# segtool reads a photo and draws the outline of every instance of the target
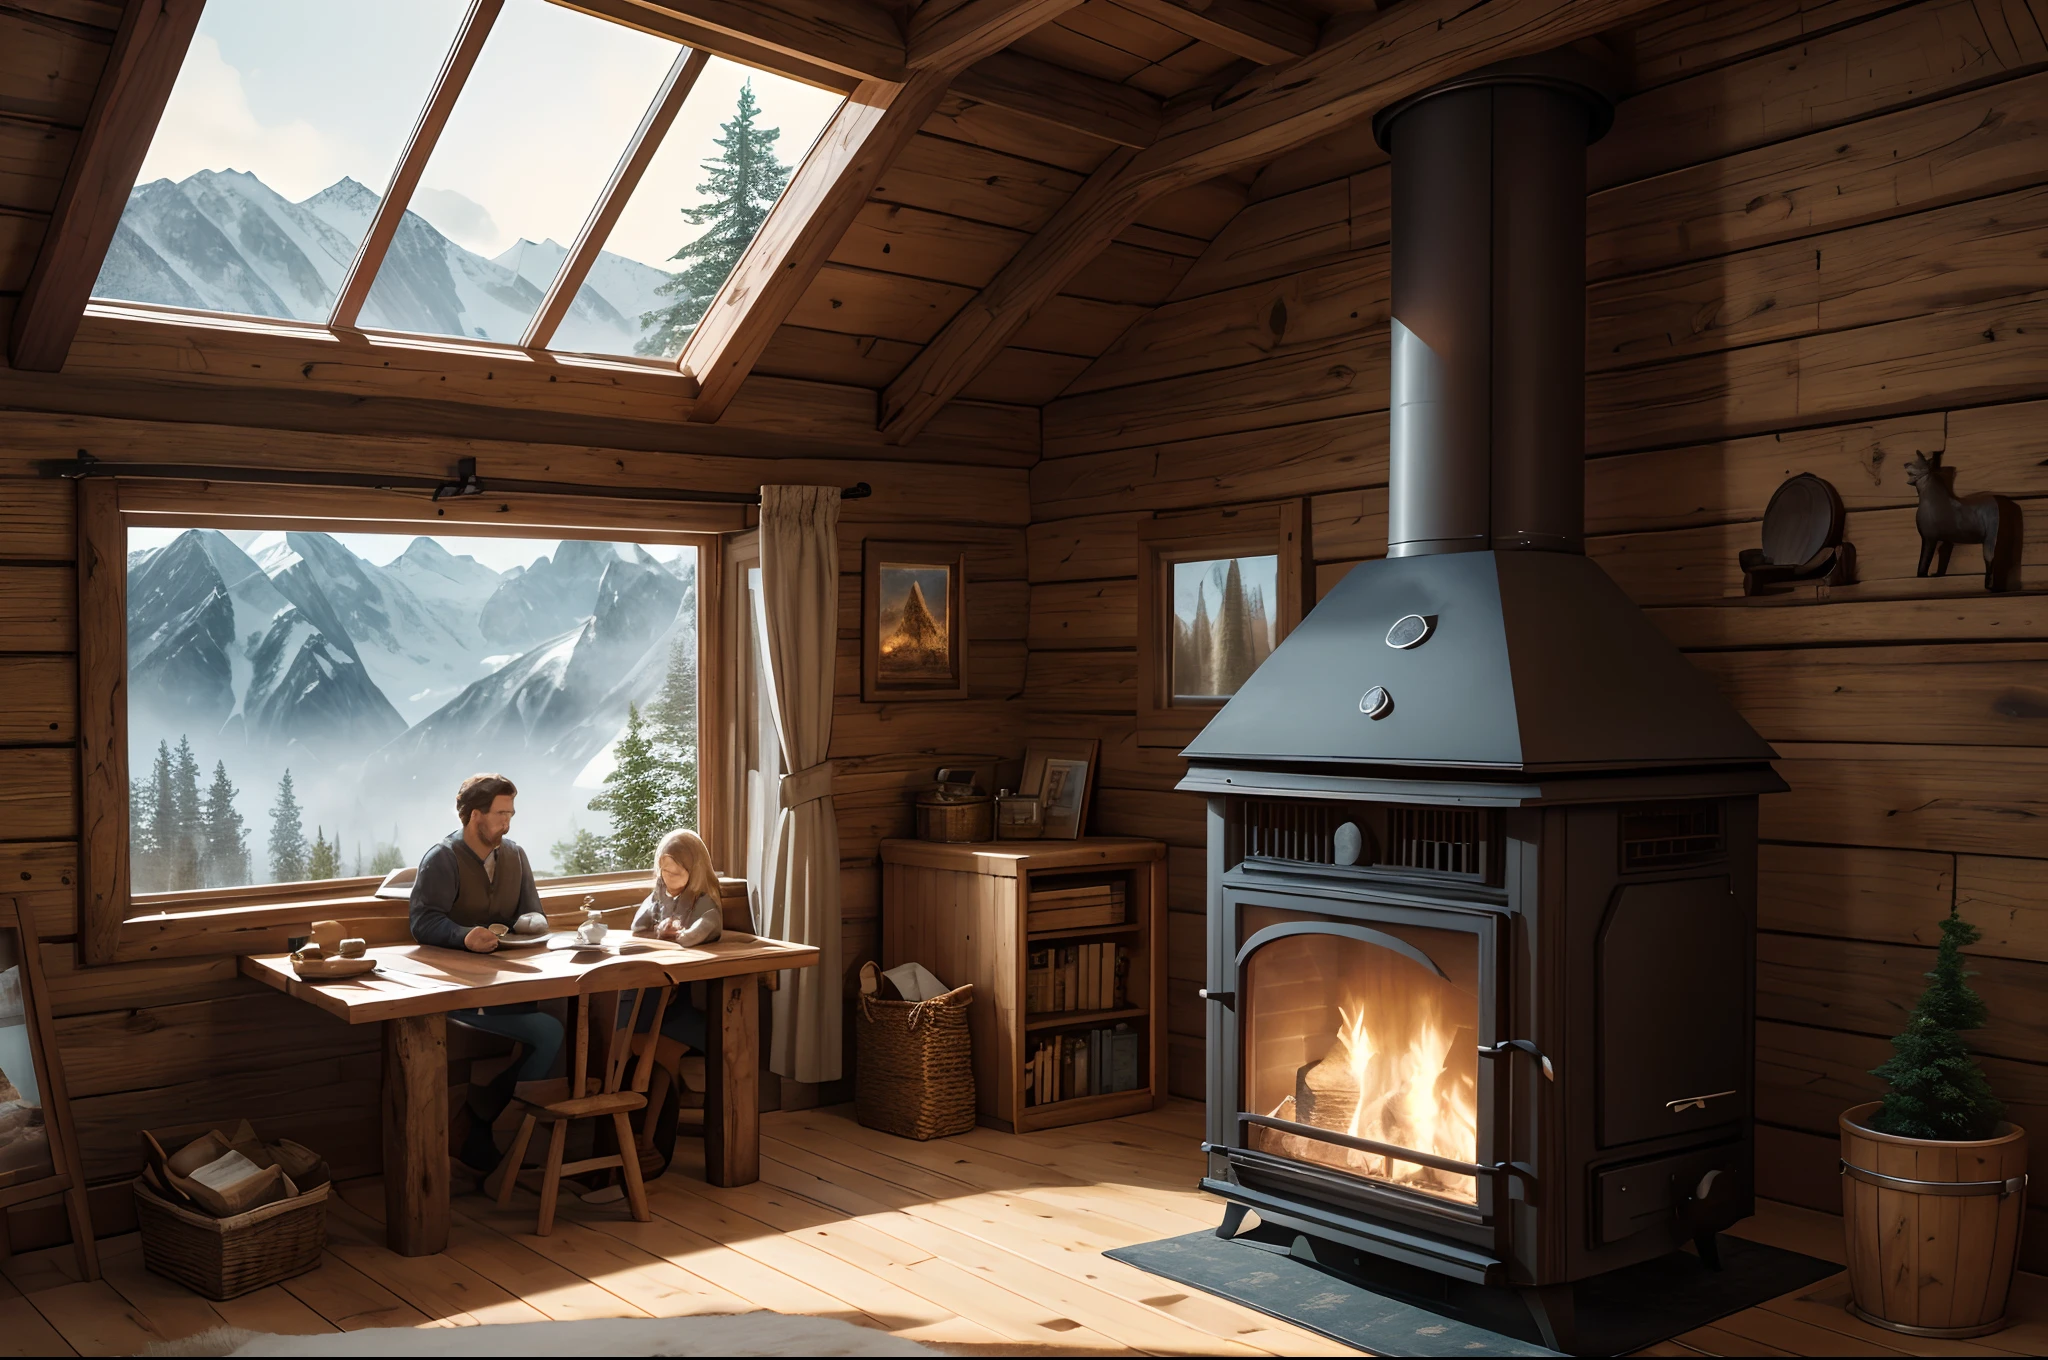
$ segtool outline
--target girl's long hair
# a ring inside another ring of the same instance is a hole
[[[690,879],[685,890],[692,900],[699,895],[708,894],[717,899],[719,893],[717,879],[707,846],[696,832],[688,829],[675,829],[666,834],[659,843],[652,872],[653,888],[659,892],[666,893],[666,885],[662,882],[661,865],[665,860],[686,870]]]

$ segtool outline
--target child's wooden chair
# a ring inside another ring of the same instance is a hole
[[[622,1172],[627,1200],[635,1221],[651,1220],[630,1114],[646,1107],[649,1082],[655,1063],[654,1044],[633,1044],[636,1023],[644,1008],[652,1009],[651,1035],[658,1035],[674,981],[665,965],[645,959],[625,959],[595,965],[583,974],[578,999],[575,1049],[571,1066],[570,1096],[547,1103],[518,1102],[523,1108],[520,1126],[494,1177],[498,1180],[497,1203],[507,1206],[520,1174],[538,1174],[540,1199],[536,1233],[543,1236],[551,1234],[562,1177],[615,1167]],[[565,1164],[563,1158],[569,1124],[576,1119],[609,1117],[613,1121],[617,1151]],[[628,990],[635,992],[630,1005],[605,1004],[612,1020],[600,1075],[586,1075],[592,1031],[592,996],[608,996]],[[536,1125],[544,1121],[552,1125],[546,1162],[539,1168],[521,1167]]]

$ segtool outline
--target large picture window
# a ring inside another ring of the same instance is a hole
[[[520,788],[513,835],[543,876],[645,868],[664,830],[698,824],[698,549],[690,544],[154,525],[128,529],[126,562],[127,714],[131,890],[135,895],[374,875],[411,863],[456,825],[452,799],[462,778],[482,770],[508,774]]]

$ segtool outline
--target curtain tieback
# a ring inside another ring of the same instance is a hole
[[[781,778],[779,788],[780,803],[783,808],[790,809],[831,795],[834,763],[828,760]]]

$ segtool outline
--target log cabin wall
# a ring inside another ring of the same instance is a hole
[[[1879,1089],[1870,1076],[1924,984],[1939,918],[1953,905],[1985,931],[1972,960],[1993,1021],[1973,1042],[2018,1123],[2048,1126],[2048,1036],[2039,999],[2048,989],[2048,681],[2048,139],[2048,5],[1995,0],[1710,0],[1616,37],[1635,90],[1590,158],[1588,550],[1729,693],[1779,753],[1793,792],[1764,800],[1759,1022],[1760,1189],[1767,1195],[1839,1213],[1835,1116]],[[1198,799],[1170,791],[1182,762],[1135,740],[1138,517],[1306,496],[1318,592],[1385,546],[1388,171],[1362,128],[1265,168],[1240,211],[1160,306],[1044,408],[1045,458],[1031,471],[1029,730],[1099,734],[1106,744],[1095,830],[1165,838],[1171,853],[1171,1087],[1202,1094],[1202,814]],[[1826,476],[1844,496],[1862,575],[1853,586],[1745,602],[1736,565],[1779,481],[1801,470]],[[1958,548],[1949,580],[1919,580],[1909,457],[1940,451],[1962,492],[1994,491],[2022,500],[2028,538],[2020,593],[1986,596],[1976,548]],[[2030,1235],[2033,1269],[2048,1262],[2047,1219]]]

